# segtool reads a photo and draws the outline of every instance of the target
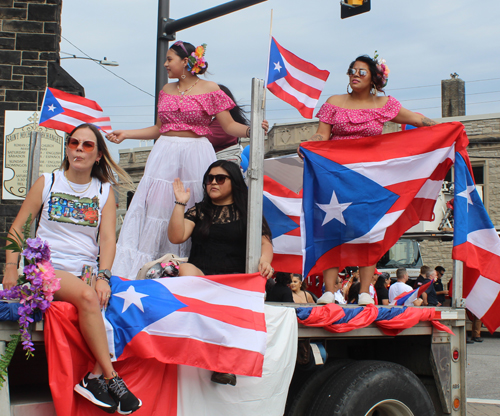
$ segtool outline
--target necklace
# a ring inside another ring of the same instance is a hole
[[[71,185],[66,175],[66,172],[64,172],[64,175],[69,186],[73,191],[73,192],[83,194],[81,193],[85,193],[90,187],[92,183],[92,178],[88,185],[86,189],[82,191],[76,191]]]
[[[182,100],[184,95],[187,93],[199,82],[200,78],[198,78],[195,82],[195,83],[185,90],[184,91],[180,91],[180,87],[178,82],[177,87],[179,93],[181,96],[181,102]]]

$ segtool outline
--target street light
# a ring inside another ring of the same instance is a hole
[[[105,56],[103,60],[100,60],[88,57],[78,57],[75,55],[70,55],[72,56],[64,57],[60,57],[60,60],[65,59],[81,59],[90,60],[96,62],[101,65],[106,66],[119,66],[119,63],[116,61],[108,61],[106,57]],[[60,53],[64,53],[66,52],[62,52]]]

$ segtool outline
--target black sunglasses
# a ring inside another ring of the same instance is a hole
[[[215,175],[209,174],[206,179],[206,185],[212,184],[215,178],[217,184],[220,185],[224,184],[226,180],[226,178],[230,178],[230,175],[218,174]]]

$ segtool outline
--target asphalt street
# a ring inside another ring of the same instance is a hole
[[[468,416],[487,416],[500,415],[500,383],[497,382],[500,371],[500,333],[493,336],[484,336],[482,343],[467,344],[467,367],[466,372],[467,402]]]

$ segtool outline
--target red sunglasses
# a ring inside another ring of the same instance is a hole
[[[82,147],[85,152],[91,152],[94,150],[96,143],[92,141],[85,141],[81,142],[77,139],[72,137],[68,139],[68,147],[73,150],[77,149],[80,143],[82,144]]]

